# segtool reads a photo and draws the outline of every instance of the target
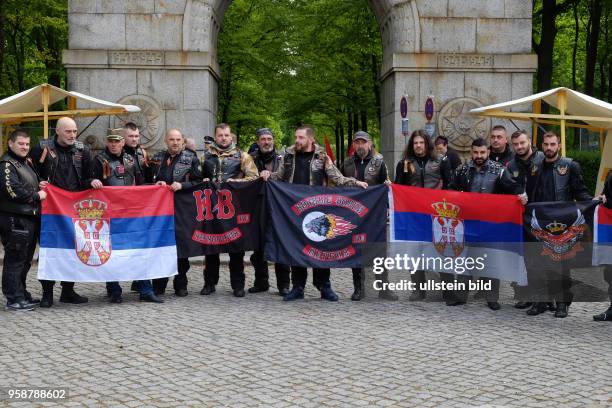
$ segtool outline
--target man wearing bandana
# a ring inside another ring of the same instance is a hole
[[[259,172],[266,170],[272,173],[278,170],[282,157],[275,149],[274,142],[274,135],[271,129],[267,128],[261,128],[256,131],[257,141],[256,147],[249,152]],[[255,279],[253,287],[249,288],[249,293],[267,292],[269,288],[269,275],[268,264],[264,257],[264,252],[261,248],[260,250],[254,251],[250,258],[252,264],[255,270]],[[290,279],[290,266],[277,263],[274,265],[279,295],[284,296],[289,293]]]

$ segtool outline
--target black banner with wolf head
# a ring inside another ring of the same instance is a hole
[[[384,185],[369,187],[365,190],[360,188],[333,188],[315,187],[276,182],[268,182],[266,188],[269,219],[267,223],[265,250],[267,260],[283,264],[306,267],[329,268],[362,267],[364,262],[362,253],[366,246],[384,243],[386,239],[386,229],[388,188]]]
[[[260,179],[252,182],[231,182],[218,184],[210,182],[203,183],[185,190],[180,190],[175,193],[175,223],[177,250],[178,257],[183,258],[221,253],[231,253],[258,249],[260,245],[261,229],[264,198],[263,181]]]

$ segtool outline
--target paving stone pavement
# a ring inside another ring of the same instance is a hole
[[[215,406],[249,407],[253,406],[304,407],[333,406],[482,407],[575,407],[612,405],[612,324],[593,322],[591,315],[605,309],[606,303],[579,303],[571,305],[569,318],[557,319],[549,313],[532,318],[515,309],[505,287],[502,309],[494,313],[480,301],[452,308],[435,301],[408,303],[408,293],[401,293],[397,303],[370,298],[360,302],[351,302],[352,283],[350,270],[332,270],[332,284],[342,298],[337,304],[322,300],[310,285],[305,301],[283,302],[275,291],[238,298],[231,296],[227,266],[223,265],[217,293],[200,297],[201,265],[191,266],[188,298],[178,298],[170,293],[165,296],[166,303],[160,305],[140,303],[136,294],[129,292],[129,283],[124,283],[124,304],[108,304],[103,284],[77,284],[77,291],[91,299],[86,305],[67,305],[57,302],[60,285],[56,285],[56,306],[23,313],[0,311],[0,387],[68,387],[68,400],[39,403],[13,403],[9,406],[126,406],[130,407]],[[34,294],[41,295],[34,269],[27,284]],[[247,285],[252,282],[252,268],[247,267]]]

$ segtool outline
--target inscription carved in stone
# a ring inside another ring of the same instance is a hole
[[[123,104],[135,105],[141,108],[141,112],[133,113],[126,115],[113,117],[112,128],[118,128],[123,127],[125,123],[132,122],[139,126],[141,138],[141,145],[147,148],[154,146],[161,137],[164,124],[162,119],[164,114],[159,103],[152,98],[144,95],[130,95],[119,100],[118,103]]]
[[[472,141],[478,138],[486,138],[489,133],[491,125],[490,119],[473,115],[468,112],[472,109],[484,106],[480,101],[470,98],[458,98],[450,101],[442,108],[438,116],[438,134],[446,136],[451,147],[459,152],[464,153],[469,151]]]
[[[109,60],[111,65],[163,65],[164,59],[163,52],[153,51],[109,51]]]
[[[467,54],[438,54],[437,58],[438,60],[438,68],[490,68],[494,66],[494,59],[493,55]]]

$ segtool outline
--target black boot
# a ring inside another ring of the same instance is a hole
[[[52,288],[49,290],[44,290],[43,293],[42,298],[40,302],[39,307],[44,308],[48,308],[52,307],[53,303],[53,290]]]
[[[532,302],[520,301],[519,301],[515,303],[514,307],[518,309],[525,309],[530,307],[534,304]]]
[[[534,302],[530,308],[526,311],[526,314],[532,316],[538,315],[547,311],[547,303],[545,302]]]
[[[361,275],[361,271],[353,271],[353,277],[354,291],[351,297],[352,302],[353,301],[360,301],[363,297],[363,291]]]
[[[564,318],[568,316],[568,305],[567,303],[559,302],[561,303],[557,303],[556,312],[555,310],[554,316],[557,318]]]
[[[60,297],[60,302],[64,303],[79,304],[86,303],[88,302],[88,298],[77,294],[72,287],[62,287],[62,291]]]
[[[612,302],[610,306],[606,311],[605,311],[597,315],[594,315],[593,318],[596,321],[612,321]]]

